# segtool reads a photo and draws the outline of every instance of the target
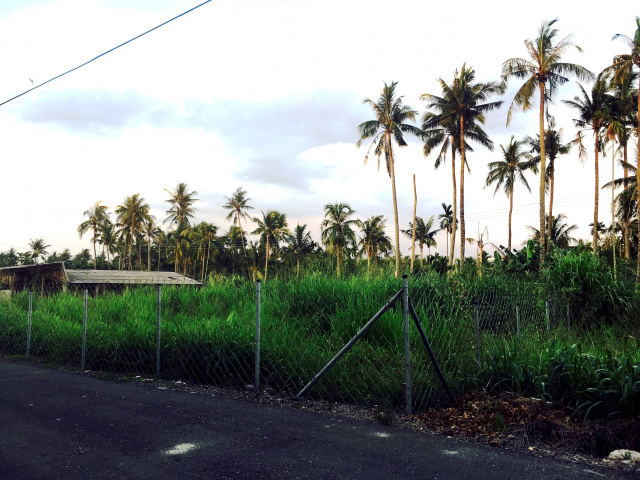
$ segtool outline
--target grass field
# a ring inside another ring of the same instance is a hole
[[[633,325],[611,323],[599,326],[567,325],[563,306],[553,308],[553,317],[547,323],[545,298],[529,284],[486,279],[471,280],[428,274],[410,280],[410,297],[454,394],[478,387],[496,391],[508,390],[561,402],[574,408],[578,416],[596,417],[640,414],[640,359]],[[283,394],[296,394],[402,286],[401,280],[387,277],[340,279],[312,275],[297,281],[270,281],[261,287],[261,373],[263,386]],[[163,377],[244,388],[253,383],[256,324],[255,285],[232,278],[200,289],[162,287],[161,368]],[[122,374],[154,374],[156,367],[157,292],[154,287],[134,287],[119,293],[104,293],[88,299],[86,369]],[[309,393],[312,397],[374,405],[401,405],[403,397],[404,351],[402,308],[398,301]],[[69,292],[44,295],[34,292],[30,354],[35,358],[59,364],[80,366],[84,295]],[[0,302],[0,355],[24,355],[27,342],[28,292],[20,292]],[[414,326],[411,330],[411,355],[414,410],[444,404],[446,397]],[[480,364],[476,362],[474,309],[480,319]],[[518,342],[515,308],[518,303],[522,336]]]

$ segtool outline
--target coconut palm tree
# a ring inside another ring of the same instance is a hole
[[[359,148],[363,141],[372,138],[372,142],[365,158],[365,165],[372,147],[378,159],[378,169],[380,165],[380,159],[384,153],[386,169],[391,179],[392,195],[394,214],[395,238],[396,275],[400,274],[399,226],[396,192],[395,166],[395,158],[393,148],[393,139],[400,148],[407,145],[404,136],[405,132],[420,136],[424,133],[421,129],[406,122],[414,121],[418,112],[403,104],[402,96],[396,96],[396,90],[397,82],[393,82],[389,85],[385,83],[377,103],[368,98],[363,102],[372,108],[375,118],[361,123],[358,127],[360,138],[356,144]]]
[[[132,251],[134,240],[142,231],[145,223],[154,220],[154,217],[150,215],[150,207],[139,194],[135,194],[125,198],[124,202],[116,208],[115,212],[117,216],[117,220],[121,233],[125,240],[125,249],[128,244],[128,262],[129,270],[132,269],[133,262]]]
[[[30,253],[37,266],[38,262],[38,259],[41,258],[45,261],[45,258],[48,253],[47,249],[50,247],[43,238],[39,238],[34,240],[30,239],[29,244],[30,249]]]
[[[291,232],[287,228],[286,214],[271,210],[266,214],[262,213],[263,217],[262,219],[256,217],[252,221],[258,224],[258,228],[252,233],[262,236],[265,240],[265,267],[264,280],[266,283],[268,271],[268,263],[270,256],[271,248],[278,245],[278,241]]]
[[[459,146],[461,157],[460,182],[460,232],[461,236],[460,249],[461,264],[464,264],[465,243],[464,190],[464,169],[466,165],[466,151],[465,144],[468,137],[492,150],[493,145],[484,132],[480,133],[480,125],[485,123],[485,113],[498,108],[502,105],[503,101],[488,102],[489,98],[504,91],[503,85],[496,82],[475,83],[475,70],[471,67],[467,67],[465,62],[460,71],[455,70],[453,83],[449,85],[441,79],[437,79],[443,93],[440,97],[429,94],[423,94],[420,98],[428,101],[427,108],[437,108],[441,113],[438,123],[448,124],[448,122],[456,123],[459,129]]]
[[[336,269],[337,277],[340,278],[344,251],[356,244],[356,236],[353,227],[358,225],[358,220],[348,218],[356,213],[349,205],[337,202],[333,204],[328,204],[324,206],[325,218],[320,225],[323,244],[327,247],[327,251],[336,256]]]
[[[299,278],[301,261],[308,255],[312,253],[317,247],[316,243],[312,240],[310,232],[306,230],[307,225],[302,225],[298,224],[294,229],[292,234],[285,235],[285,239],[288,244],[285,251],[295,256],[297,265],[296,273],[296,277]]]
[[[457,222],[457,218],[455,222],[454,220],[455,216],[454,216],[451,205],[447,205],[446,203],[442,203],[443,213],[438,215],[438,219],[440,219],[440,230],[444,230],[446,232],[447,246],[447,256],[449,253],[449,238],[455,234],[455,225]]]
[[[547,162],[547,167],[545,175],[545,180],[549,193],[549,210],[548,215],[553,219],[553,209],[555,185],[555,161],[558,156],[569,154],[574,142],[572,141],[565,144],[562,139],[563,129],[556,130],[555,119],[551,116],[547,116],[548,127],[545,131],[544,143]],[[530,148],[530,153],[534,154],[533,159],[538,165],[541,161],[540,148],[540,137],[537,133],[535,137],[525,136],[524,141]]]
[[[512,242],[512,219],[514,188],[518,180],[531,192],[531,189],[524,174],[528,169],[537,174],[536,163],[528,152],[523,151],[524,141],[519,141],[512,135],[509,143],[506,148],[500,144],[503,156],[502,160],[489,163],[489,172],[486,179],[486,187],[490,186],[495,183],[496,187],[494,193],[494,198],[501,186],[509,198],[510,204],[508,220],[508,249],[511,250]]]
[[[579,86],[581,93],[581,97],[575,95],[573,100],[563,100],[563,103],[576,110],[578,118],[574,120],[574,124],[580,129],[577,134],[576,141],[580,146],[580,155],[584,156],[586,152],[582,143],[582,136],[583,130],[592,130],[594,138],[595,178],[595,184],[594,217],[593,224],[598,224],[599,189],[600,191],[599,177],[599,152],[603,147],[603,140],[601,136],[606,126],[606,120],[612,107],[612,102],[613,98],[607,93],[608,89],[607,78],[601,73],[597,78],[591,90],[591,95],[589,95],[580,83]],[[593,229],[593,238],[592,242],[594,254],[596,252],[599,234],[597,229]]]
[[[422,95],[422,99],[429,99],[431,108],[435,109],[438,113],[426,111],[422,118],[422,129],[424,133],[423,155],[428,156],[435,148],[440,147],[434,166],[437,170],[445,161],[447,151],[451,149],[451,160],[453,195],[453,216],[457,219],[457,203],[456,170],[455,162],[456,152],[460,152],[460,138],[459,119],[457,115],[451,114],[454,107],[447,98]],[[475,123],[471,125],[472,131],[468,130],[470,126],[467,122],[465,138],[471,138],[483,145],[490,147],[491,143],[483,130]],[[447,246],[447,254],[449,258],[449,264],[452,265],[454,256],[456,231],[458,221],[452,227],[450,234],[451,240],[451,252]],[[473,152],[473,148],[465,141],[465,153]],[[470,170],[467,162],[466,167],[469,174]]]
[[[198,253],[200,254],[202,262],[202,269],[201,276],[202,282],[207,277],[211,250],[211,242],[217,240],[217,233],[218,227],[211,223],[205,222],[201,222],[193,228],[194,233],[198,240],[199,244]],[[214,256],[218,253],[214,246]]]
[[[89,218],[78,226],[78,232],[81,239],[88,230],[91,229],[93,234],[92,238],[94,254],[94,269],[97,269],[97,262],[96,243],[98,242],[101,228],[101,225],[109,220],[108,207],[104,205],[99,201],[82,214]]]
[[[98,242],[102,245],[104,253],[106,254],[107,262],[108,269],[110,269],[110,255],[113,251],[115,247],[116,241],[116,232],[113,223],[108,219],[100,225],[100,232]]]
[[[159,226],[152,220],[144,222],[142,232],[147,240],[147,271],[151,272],[151,249],[152,241],[159,236],[162,231]]]
[[[635,17],[636,29],[633,38],[627,36],[623,34],[615,34],[613,40],[620,40],[626,43],[629,49],[629,53],[622,54],[614,56],[614,63],[605,70],[613,72],[613,82],[618,84],[623,83],[631,77],[635,70],[640,70],[640,17]],[[640,189],[637,189],[636,195],[637,217],[639,230],[640,232]],[[636,113],[636,126],[640,125],[640,95],[638,95]],[[638,251],[636,282],[640,282],[640,247]],[[640,165],[640,133],[637,137],[637,161],[636,165]],[[640,168],[636,170],[636,185],[640,185]],[[638,90],[640,93],[640,79],[638,85]]]
[[[194,219],[196,210],[193,205],[198,199],[193,197],[199,192],[195,191],[188,192],[189,188],[186,183],[180,182],[174,191],[164,190],[171,196],[164,202],[170,204],[170,209],[166,211],[167,217],[163,223],[169,222],[178,229],[183,229],[190,226],[190,219]]]
[[[571,76],[580,80],[589,80],[593,78],[593,73],[578,64],[562,62],[563,55],[572,47],[581,52],[580,47],[572,43],[570,35],[557,42],[558,30],[553,27],[557,20],[542,22],[536,38],[524,40],[530,59],[512,58],[504,62],[502,66],[502,78],[506,82],[511,78],[524,80],[524,84],[520,87],[513,100],[507,114],[507,126],[509,125],[513,112],[520,107],[525,111],[529,110],[532,106],[537,87],[539,98],[540,173],[539,204],[540,235],[541,247],[540,252],[541,260],[544,260],[547,248],[545,229],[546,152],[544,119],[546,103],[552,99],[558,87],[568,82]]]
[[[622,160],[622,162],[625,172],[624,176],[613,181],[613,187],[622,187],[621,192],[614,198],[615,206],[615,214],[623,226],[623,241],[625,248],[625,258],[631,259],[631,240],[631,225],[637,210],[637,202],[636,191],[637,184],[636,177],[637,167]],[[607,182],[602,188],[612,188],[612,182]],[[628,172],[631,172],[631,176],[628,176]]]
[[[423,262],[423,249],[425,245],[429,250],[431,246],[436,246],[435,235],[441,230],[437,229],[433,230],[434,222],[434,217],[432,216],[425,222],[422,217],[416,217],[415,230],[415,240],[418,245],[420,252],[420,265],[422,268]],[[408,230],[403,230],[403,233],[408,237],[412,239],[413,225],[410,221]]]
[[[567,248],[572,244],[576,244],[579,242],[575,238],[570,236],[573,232],[577,230],[578,226],[574,224],[570,226],[566,223],[567,217],[563,214],[560,213],[554,218],[552,223],[548,224],[549,219],[548,215],[544,218],[547,223],[545,226],[545,230],[548,234],[551,242],[560,248]],[[531,232],[531,238],[539,243],[540,243],[540,231],[531,226],[526,226]]]
[[[367,275],[370,271],[371,258],[374,262],[374,266],[377,266],[377,261],[378,255],[384,255],[393,251],[391,240],[385,231],[386,227],[386,221],[382,215],[372,216],[368,219],[357,223],[360,228],[363,235],[358,242],[359,250],[357,255],[366,255],[367,259]]]
[[[247,191],[242,190],[239,186],[231,196],[232,197],[224,197],[227,199],[227,203],[222,207],[231,211],[226,218],[227,221],[233,219],[233,226],[237,223],[240,229],[243,250],[246,255],[246,250],[244,242],[244,236],[241,224],[241,219],[252,220],[247,211],[254,208],[247,203],[252,199],[246,197]]]

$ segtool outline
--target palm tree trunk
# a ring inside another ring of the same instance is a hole
[[[371,256],[369,251],[367,251],[367,275],[369,275],[370,271],[370,264]]]
[[[545,88],[544,81],[539,81],[539,89],[540,93],[539,104],[539,117],[540,159],[540,179],[539,200],[540,242],[540,262],[543,263],[547,250],[547,240],[545,216],[545,198],[546,176],[546,163],[545,140],[544,117],[544,112]]]
[[[598,155],[599,139],[598,131],[596,129],[595,134],[595,195],[594,208],[593,249],[594,255],[597,251],[598,233],[598,213],[599,191],[599,159]]]
[[[512,222],[513,200],[513,196],[514,188],[513,183],[512,181],[511,185],[509,197],[510,197],[510,205],[508,223],[508,250],[511,251],[512,239]]]
[[[391,143],[391,135],[389,131],[386,132],[387,138],[387,144],[391,176],[392,190],[392,196],[394,213],[395,235],[396,253],[395,251],[396,266],[395,275],[396,277],[400,275],[400,257],[399,234],[399,227],[397,203],[396,192],[395,178],[394,161]],[[640,267],[640,255],[639,257],[639,269]]]
[[[269,236],[267,233],[266,237],[266,241],[265,260],[265,269],[264,280],[266,283],[267,277],[268,268],[269,250]]]
[[[637,188],[636,186],[637,194],[637,209],[636,216],[638,223],[638,231],[640,236],[640,133],[637,137],[637,163],[636,176]],[[636,283],[640,282],[640,247],[637,250],[637,264]],[[640,125],[640,95],[638,95],[637,115],[638,125]],[[640,93],[640,77],[638,83],[638,90]]]
[[[416,185],[415,174],[413,174],[414,199],[413,218],[412,240],[411,251],[411,255],[410,272],[413,273],[414,266],[415,252],[415,244],[416,222],[417,196]]]
[[[460,246],[460,267],[464,267],[465,256],[465,232],[464,205],[464,171],[466,159],[465,155],[464,134],[464,119],[462,115],[460,117],[460,140],[461,162],[460,187],[460,239],[461,237]]]
[[[453,224],[451,236],[451,248],[450,252],[449,265],[451,266],[453,265],[455,242],[457,226],[457,195],[456,182],[455,159],[455,143],[453,135],[451,138],[452,154],[452,170],[453,192]]]
[[[336,251],[336,258],[337,278],[340,278],[341,274],[341,251],[339,246],[337,246]]]
[[[555,175],[554,166],[554,159],[550,159],[549,165],[550,167],[550,189],[549,212],[549,225],[553,225],[553,211],[554,189],[554,179]]]
[[[297,262],[297,278],[299,278],[300,268],[300,256],[298,255],[296,256]]]
[[[630,223],[625,217],[624,224],[624,237],[625,251],[624,255],[626,259],[630,259]],[[628,159],[627,154],[627,143],[626,139],[623,148],[624,170],[624,179],[623,188],[626,189],[628,185],[628,170],[627,163]]]
[[[94,233],[93,245],[94,253],[94,269],[97,270],[97,261],[96,248],[95,231]]]
[[[240,213],[237,209],[236,212],[236,213],[238,220],[238,224],[241,234],[241,241],[244,253],[246,257],[246,250],[244,242],[244,237],[242,228],[241,224]]]
[[[150,272],[151,262],[150,260],[151,256],[151,238],[149,235],[148,248],[148,272]]]
[[[421,243],[419,244],[420,256],[420,265],[422,268],[423,262],[423,244]]]

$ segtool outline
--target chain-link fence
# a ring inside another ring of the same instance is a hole
[[[73,287],[18,285],[0,295],[0,356],[30,356],[54,363],[122,375],[150,375],[291,396],[304,392],[305,397],[370,406],[422,410],[447,400],[443,377],[456,393],[497,343],[512,343],[516,349],[535,348],[549,332],[561,325],[570,325],[569,307],[556,299],[540,300],[524,293],[475,292],[474,288],[428,276],[411,281],[405,291],[400,279],[380,279],[365,283],[360,279],[335,281],[320,277],[298,282],[270,282],[263,285],[229,281],[201,288],[185,284],[124,284],[78,285]],[[335,359],[330,369],[322,370]]]

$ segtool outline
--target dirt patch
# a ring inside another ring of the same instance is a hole
[[[422,414],[412,415],[413,419],[439,434],[478,438],[490,444],[498,446],[545,447],[568,453],[576,453],[605,458],[611,451],[619,449],[640,450],[640,419],[616,419],[587,422],[580,422],[572,418],[572,411],[562,405],[549,403],[538,399],[523,397],[513,394],[503,394],[499,396],[492,396],[485,392],[471,392],[457,399],[456,404],[449,408],[438,410],[430,410]]]

